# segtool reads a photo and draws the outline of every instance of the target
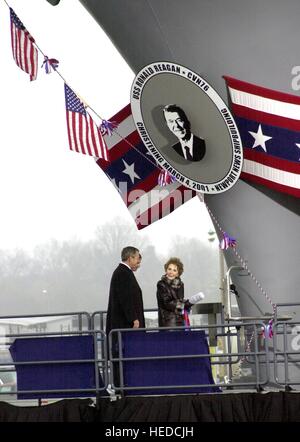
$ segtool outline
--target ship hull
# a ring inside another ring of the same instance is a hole
[[[201,0],[191,0],[184,2],[177,0],[165,0],[161,2],[150,0],[110,0],[109,4],[103,0],[80,0],[108,35],[133,70],[137,72],[145,65],[160,60],[167,60],[188,66],[208,80],[227,103],[226,87],[222,75],[228,75],[267,87],[294,94],[292,70],[299,62],[299,50],[300,30],[299,26],[300,6],[298,0],[289,0],[283,3],[279,0],[255,0],[251,2],[236,0]],[[298,302],[299,272],[300,255],[299,251],[300,237],[299,219],[300,207],[299,199],[239,180],[233,188],[219,195],[207,195],[205,201],[223,230],[238,240],[238,251],[250,271],[246,277],[245,272],[232,272],[232,278],[239,292],[239,306],[243,316],[262,316],[273,311],[273,303]],[[230,250],[225,253],[228,267],[241,264],[240,259]]]

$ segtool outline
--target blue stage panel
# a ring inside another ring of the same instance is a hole
[[[214,380],[212,375],[210,358],[186,358],[182,357],[178,359],[170,359],[135,361],[124,361],[123,365],[124,381],[124,387],[138,387],[153,386],[157,387],[175,385],[195,385],[208,384],[213,385],[206,387],[174,388],[159,388],[143,390],[125,390],[125,395],[148,394],[167,394],[216,392],[220,391],[218,387],[214,386]],[[182,355],[194,355],[209,354],[209,349],[206,337],[204,331],[193,331],[178,330],[174,331],[144,332],[122,332],[123,348],[123,357],[169,356]]]
[[[95,388],[95,366],[94,362],[82,363],[67,363],[51,364],[51,363],[35,365],[16,365],[17,379],[18,390],[42,390]],[[16,339],[10,348],[11,355],[14,362],[63,360],[94,359],[94,344],[92,336],[67,336],[65,337],[38,337],[22,339]],[[92,391],[87,392],[61,393],[19,393],[17,398],[22,399],[66,397],[83,397],[95,395]]]

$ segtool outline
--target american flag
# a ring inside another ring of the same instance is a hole
[[[71,150],[98,158],[101,158],[108,162],[108,153],[106,144],[98,128],[80,100],[71,88],[65,83],[65,89],[66,111],[69,145]]]
[[[11,38],[13,56],[17,65],[24,71],[30,75],[30,80],[34,80],[37,78],[38,62],[38,51],[34,43],[35,41],[13,10],[11,7],[10,10]]]
[[[230,98],[232,112],[241,135],[244,153],[244,160],[241,178],[264,185],[275,190],[300,197],[300,97],[276,91],[225,76]]]
[[[119,192],[131,215],[134,219],[138,229],[142,229],[167,215],[196,195],[196,192],[183,186],[180,182],[174,182],[162,188],[159,184],[158,180],[161,170],[158,168],[154,159],[148,152],[139,135],[135,127],[130,106],[129,104],[109,120],[116,122],[118,127],[109,138],[108,134],[105,138],[109,151],[110,163],[106,163],[102,160],[98,160],[97,163],[114,185]]]

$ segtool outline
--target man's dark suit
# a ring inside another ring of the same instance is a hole
[[[132,270],[125,265],[120,263],[113,273],[111,280],[109,296],[109,300],[106,323],[106,331],[107,337],[111,329],[126,328],[132,328],[134,320],[139,319],[139,328],[145,328],[145,323],[143,305],[142,292]],[[113,356],[117,358],[119,357],[118,345],[118,338],[117,333],[113,333],[112,338],[112,350]],[[117,362],[113,364],[114,380],[115,387],[121,386],[120,385],[119,363]]]
[[[113,273],[111,280],[106,325],[106,333],[108,334],[111,329],[120,328],[132,328],[134,320],[138,319],[141,328],[145,327],[145,323],[143,305],[142,292],[132,270],[125,265],[120,263]]]
[[[192,161],[199,161],[204,157],[206,150],[205,141],[197,136],[193,135],[193,153],[191,162]],[[184,158],[185,158],[183,154],[182,147],[181,143],[179,142],[172,146],[177,153]]]

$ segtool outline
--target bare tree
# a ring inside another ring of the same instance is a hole
[[[119,257],[122,249],[128,245],[132,245],[140,249],[142,249],[149,245],[149,241],[138,234],[138,230],[134,224],[124,222],[124,221],[116,217],[112,222],[107,223],[97,228],[95,234],[95,238],[98,248],[106,255],[113,257],[117,255]]]
[[[112,273],[120,261],[120,256],[122,248],[128,245],[132,245],[140,249],[143,257],[141,267],[136,274],[143,292],[145,308],[156,308],[156,284],[164,272],[164,264],[170,256],[177,256],[182,259],[185,267],[184,278],[187,297],[201,290],[207,293],[218,290],[218,257],[216,251],[196,239],[189,240],[181,237],[173,238],[170,251],[162,256],[157,254],[155,244],[151,244],[148,239],[141,235],[133,223],[127,223],[117,218],[113,222],[107,223],[97,228],[94,239],[87,242],[83,242],[76,239],[61,242],[54,240],[37,247],[32,255],[20,250],[12,251],[0,251],[0,288],[1,292],[0,303],[1,314],[21,314],[75,311],[83,310],[92,312],[98,310],[105,310],[107,306],[110,281]]]

